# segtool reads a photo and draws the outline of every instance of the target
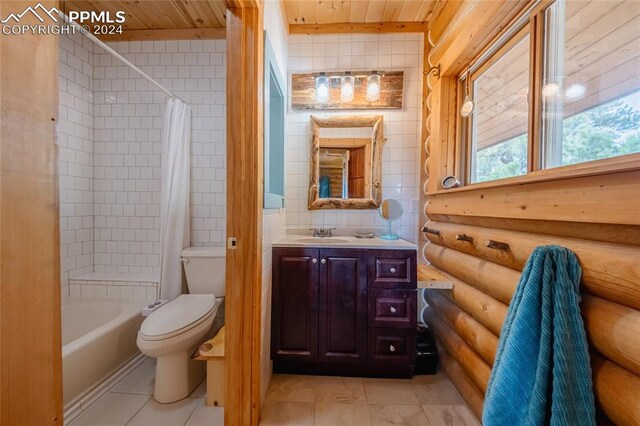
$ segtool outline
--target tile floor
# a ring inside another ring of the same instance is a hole
[[[371,426],[394,425],[439,426],[472,426],[479,425],[444,373],[431,376],[416,376],[413,380],[356,378],[294,375],[273,375],[263,407],[261,425]],[[204,381],[188,398],[172,404],[159,404],[152,399],[155,369],[155,360],[148,359],[119,382],[106,394],[73,422],[69,426],[219,426],[223,425],[224,408],[209,407],[205,405],[206,390]]]
[[[148,358],[144,362],[115,385],[111,390],[85,411],[82,415],[72,422],[69,426],[122,426],[126,425],[147,426],[223,426],[223,408],[207,407],[205,403],[206,389],[204,380],[192,393],[189,397],[172,404],[160,404],[152,399],[155,371],[155,359]]]
[[[357,426],[407,425],[424,426],[470,426],[479,424],[445,375],[439,373],[431,376],[416,376],[413,380],[354,378],[310,376],[292,375],[274,375],[271,382],[263,408],[261,425],[301,425],[334,426],[344,425]]]

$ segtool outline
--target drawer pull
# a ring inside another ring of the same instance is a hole
[[[395,307],[391,306],[390,308],[390,312],[392,313],[396,313],[397,311],[397,309]]]
[[[389,348],[390,352],[395,352],[396,348],[392,345],[389,345]]]
[[[312,261],[313,264],[316,264],[318,262],[317,258],[313,258]]]
[[[395,274],[397,271],[398,270],[394,267],[391,267],[390,270],[391,273]]]
[[[326,259],[321,259],[321,263],[324,264],[326,264]]]

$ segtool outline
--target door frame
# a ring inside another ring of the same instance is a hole
[[[227,76],[226,81],[227,155],[227,235],[225,319],[226,330],[225,353],[225,425],[258,425],[260,418],[260,380],[262,265],[263,166],[263,146],[264,136],[263,103],[264,68],[263,59],[263,14],[262,3],[258,0],[227,0]]]

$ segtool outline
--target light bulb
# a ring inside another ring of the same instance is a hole
[[[349,102],[353,101],[354,97],[354,88],[355,80],[354,76],[348,74],[341,77],[341,102]]]
[[[316,78],[316,90],[315,94],[316,98],[316,101],[323,103],[329,101],[329,79],[326,75],[321,75]]]
[[[367,77],[367,100],[371,102],[379,101],[380,97],[380,75],[376,74],[373,74]]]

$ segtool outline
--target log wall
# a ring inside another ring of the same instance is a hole
[[[432,79],[426,140],[425,207],[428,228],[439,231],[438,235],[424,233],[422,251],[427,261],[442,271],[453,283],[453,290],[427,290],[426,320],[435,333],[442,367],[477,417],[481,416],[483,400],[502,325],[525,262],[536,246],[554,244],[564,246],[575,252],[583,268],[581,309],[590,344],[594,386],[599,422],[626,425],[640,425],[640,162],[633,156],[558,170],[543,170],[524,177],[444,191],[440,185],[443,177],[460,172],[457,154],[455,88],[458,73],[526,6],[528,2],[505,2],[488,7],[476,2],[464,2],[461,7],[445,11],[430,22],[432,44],[430,62],[441,66],[440,78]],[[490,241],[508,245],[508,249],[497,249]]]

